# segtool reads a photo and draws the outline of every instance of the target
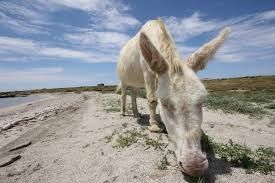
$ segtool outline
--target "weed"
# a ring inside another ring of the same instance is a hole
[[[275,104],[271,104],[264,106],[264,108],[271,109],[275,109]]]
[[[89,97],[87,95],[83,95],[84,100],[88,100]]]
[[[218,143],[214,142],[211,138],[204,134],[203,133],[201,140],[202,149],[211,155],[217,154],[220,158],[230,163],[234,166],[237,167],[241,167],[246,169],[247,173],[251,173],[257,171],[264,174],[267,174],[272,172],[275,171],[275,165],[271,163],[273,161],[271,160],[275,158],[275,153],[271,148],[267,148],[261,147],[253,151],[251,149],[244,145],[236,144],[232,142],[228,144]]]
[[[133,144],[138,142],[140,139],[140,142],[146,146],[146,149],[148,149],[152,147],[155,149],[159,149],[163,150],[163,148],[165,144],[153,139],[149,138],[148,134],[144,133],[144,131],[142,130],[138,130],[134,128],[135,129],[128,130],[124,132],[121,134],[119,134],[116,140],[116,144],[112,146],[115,148],[123,148],[128,147]]]
[[[205,183],[206,181],[205,182],[205,177],[204,176],[200,176],[198,179],[197,183]]]
[[[106,141],[106,143],[110,143],[112,140],[114,136],[117,132],[118,131],[114,130],[111,135],[105,136],[104,138]]]
[[[228,113],[233,113],[235,112],[248,115],[252,117],[257,117],[261,118],[264,114],[268,114],[266,113],[268,112],[261,107],[254,104],[250,102],[247,101],[245,97],[240,97],[240,95],[238,94],[227,93],[223,92],[224,93],[213,93],[209,95],[206,104],[207,107],[211,109],[221,109],[223,112]]]
[[[125,122],[126,123],[122,123],[122,126],[125,128],[127,128],[127,123]]]
[[[167,170],[167,166],[169,166],[170,165],[168,161],[167,160],[166,156],[163,156],[163,157],[157,165],[157,168],[160,170]]]
[[[193,183],[203,183],[207,182],[206,179],[206,177],[205,176],[195,177],[190,177],[192,176],[188,177],[188,182]]]
[[[147,145],[147,148],[153,147],[155,149],[159,149],[164,150],[162,148],[164,145],[164,143],[162,143],[156,140],[152,139],[147,136],[145,136],[145,145]]]
[[[118,99],[113,98],[109,99],[107,101],[107,99],[103,102],[104,106],[106,112],[120,112],[121,108],[120,104],[120,100]],[[130,104],[127,104],[126,107],[126,112],[129,113],[130,113],[131,108]]]
[[[117,139],[116,140],[116,144],[112,146],[115,148],[123,148],[128,147],[133,144],[135,143],[141,138],[145,136],[145,134],[144,134],[136,129],[131,129],[133,130],[128,130],[123,133],[124,134],[119,134]]]
[[[119,112],[120,110],[120,102],[117,98],[116,100],[114,99],[108,99],[110,100],[106,100],[104,103],[105,108],[106,112]]]

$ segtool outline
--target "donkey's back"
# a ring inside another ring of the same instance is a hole
[[[142,55],[140,49],[139,42],[140,32],[143,32],[150,37],[150,39],[157,49],[160,41],[159,37],[161,33],[160,22],[160,20],[149,20],[134,37],[128,41],[122,49],[120,53],[119,62],[118,61],[117,71],[119,78],[122,82],[128,86],[130,86],[138,88],[144,87],[144,72],[150,72],[150,69],[146,68],[146,64],[145,66],[141,59]]]

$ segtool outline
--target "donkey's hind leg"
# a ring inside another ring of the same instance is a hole
[[[135,88],[131,88],[131,98],[132,102],[131,100],[132,104],[132,108],[134,117],[136,118],[140,117],[140,113],[138,111],[136,97],[137,99],[137,89]]]
[[[126,102],[126,90],[127,88],[126,83],[125,85],[122,81],[121,84],[121,115],[125,116]]]

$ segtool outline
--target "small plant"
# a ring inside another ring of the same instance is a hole
[[[203,183],[208,182],[206,180],[208,179],[204,176],[196,177],[190,177],[192,176],[188,177],[188,182],[193,183]]]
[[[158,164],[157,167],[159,170],[167,170],[167,166],[169,166],[170,165],[168,161],[167,160],[166,156],[163,156],[163,157]]]
[[[237,167],[241,167],[246,169],[247,173],[251,173],[257,171],[264,174],[267,174],[272,172],[275,171],[275,164],[271,163],[274,158],[275,158],[275,153],[271,148],[267,148],[261,147],[257,149],[254,151],[247,147],[248,146],[233,143],[232,141],[228,144],[218,143],[214,142],[211,138],[204,134],[203,133],[201,140],[201,144],[203,152],[204,151],[211,155],[217,154],[220,158],[230,163],[234,166]]]
[[[261,118],[264,114],[267,114],[267,111],[263,109],[263,108],[248,101],[244,98],[240,97],[236,94],[235,95],[231,93],[213,93],[208,96],[208,98],[206,104],[207,107],[214,110],[221,109],[223,112],[228,113],[233,113],[235,112],[248,115],[252,117],[257,117]]]
[[[117,142],[112,146],[115,148],[123,148],[128,147],[133,144],[138,142],[139,141],[146,146],[146,149],[148,149],[152,147],[155,149],[158,149],[163,150],[163,148],[165,144],[160,142],[160,141],[149,138],[148,134],[144,133],[144,131],[142,130],[138,130],[134,128],[135,129],[128,130],[118,135],[115,142]]]
[[[116,130],[114,131],[113,131],[111,135],[105,136],[104,138],[106,141],[106,143],[110,143],[112,140],[114,136],[117,132]]]
[[[120,102],[117,98],[116,100],[114,99],[110,99],[105,101],[104,100],[104,105],[106,113],[107,112],[119,112],[120,110]]]
[[[127,123],[125,122],[126,123],[122,123],[122,126],[125,128],[127,128]]]
[[[116,144],[112,146],[115,148],[123,148],[128,147],[133,144],[135,143],[141,138],[145,136],[145,134],[144,134],[136,129],[131,129],[133,130],[128,130],[122,134],[119,134],[117,139],[116,140]]]
[[[103,104],[106,112],[120,112],[121,108],[120,101],[120,99],[114,99],[113,98],[103,101]],[[127,113],[131,113],[131,106],[128,102],[126,106],[126,111]]]
[[[197,183],[205,183],[206,181],[205,182],[205,177],[204,176],[200,176],[198,179]]]
[[[164,143],[162,143],[156,140],[152,139],[147,136],[145,138],[145,145],[147,145],[147,149],[151,147],[153,147],[155,149],[159,149],[164,150],[162,148],[164,145]]]
[[[90,98],[86,95],[83,96],[84,100],[88,100]]]
[[[264,106],[265,108],[270,109],[275,109],[275,104],[271,104]]]

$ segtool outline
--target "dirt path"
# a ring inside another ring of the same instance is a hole
[[[157,168],[160,161],[164,156],[164,152],[160,149],[148,148],[143,143],[138,142],[126,148],[113,148],[114,139],[108,143],[106,137],[111,136],[114,132],[119,133],[134,128],[139,130],[144,128],[148,122],[145,116],[138,124],[136,119],[129,116],[123,117],[119,115],[119,112],[106,112],[106,101],[116,101],[119,95],[109,94],[92,93],[85,93],[85,98],[69,106],[63,111],[37,125],[32,127],[24,133],[18,135],[18,138],[3,146],[0,150],[0,159],[1,159],[21,154],[21,159],[20,159],[8,166],[0,168],[0,182],[20,182],[24,183],[31,182],[47,182],[51,183],[72,182],[105,182],[186,182],[191,180],[177,170],[172,154],[168,158],[170,165],[167,170],[161,170]],[[261,125],[257,124],[252,120],[243,116],[237,115],[227,115],[217,112],[206,110],[205,115],[205,123],[203,127],[207,134],[215,138],[216,141],[226,142],[230,139],[240,142],[245,141],[249,146],[254,147],[262,145],[267,145],[275,147],[274,139],[275,135],[274,129],[266,127],[267,120],[263,120]],[[212,159],[210,165],[210,170],[208,176],[208,181],[213,182],[274,182],[275,178],[271,175],[262,175],[258,173],[252,174],[246,174],[244,170],[240,168],[232,168],[219,159]],[[147,130],[143,131],[151,138],[161,138],[162,143],[167,144],[168,142],[166,134],[149,134]],[[144,99],[139,99],[138,104],[143,114],[148,112],[147,103]],[[7,152],[12,148],[29,141],[33,142],[29,146],[15,151]],[[242,122],[238,123],[240,119]]]

